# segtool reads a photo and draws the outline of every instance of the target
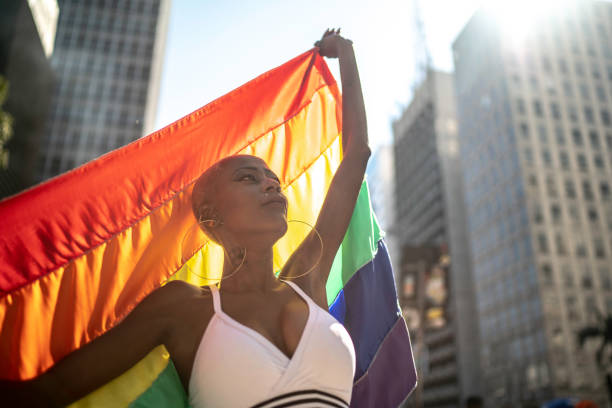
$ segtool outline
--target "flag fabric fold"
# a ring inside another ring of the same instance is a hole
[[[314,224],[326,192],[341,159],[341,100],[338,87],[323,59],[313,49],[264,74],[163,129],[0,203],[0,374],[6,379],[29,379],[47,370],[57,361],[115,326],[147,295],[170,279],[181,279],[199,285],[215,282],[221,273],[222,251],[201,235],[188,233],[195,222],[190,205],[191,190],[197,177],[219,159],[235,154],[251,154],[263,158],[278,176],[289,201],[289,218]],[[415,386],[416,378],[408,334],[398,307],[391,268],[382,236],[370,206],[365,180],[349,228],[334,262],[327,287],[330,312],[346,326],[356,346],[357,360],[353,406],[397,406]],[[73,406],[185,406],[188,401],[166,349],[161,345],[124,374],[78,402]],[[278,271],[309,231],[291,226],[286,236],[274,247],[275,267]]]

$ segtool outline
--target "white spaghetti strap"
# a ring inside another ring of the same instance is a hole
[[[215,284],[211,285],[209,285],[209,287],[213,297],[213,305],[215,313],[219,313],[222,311],[221,306],[219,290]]]

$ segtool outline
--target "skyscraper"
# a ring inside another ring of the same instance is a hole
[[[542,14],[526,32],[506,32],[502,23],[481,9],[474,15],[454,43],[455,75],[459,117],[459,142],[463,168],[470,245],[476,291],[481,343],[481,356],[485,393],[492,407],[507,403],[517,407],[521,402],[571,396],[605,400],[603,377],[595,365],[592,344],[584,349],[577,346],[577,330],[597,319],[598,312],[612,310],[612,198],[610,191],[612,176],[612,3],[581,1],[562,12]]]
[[[55,0],[7,0],[2,2],[0,17],[0,85],[6,94],[4,104],[0,109],[6,110],[13,125],[0,128],[0,198],[14,194],[33,184],[36,178],[32,164],[36,161],[52,97],[54,78],[49,59],[52,53],[58,14],[58,6]]]
[[[396,219],[394,229],[403,255],[399,270],[400,301],[409,321],[416,314],[417,325],[408,322],[415,340],[416,356],[420,371],[419,387],[412,398],[417,406],[432,407],[457,407],[469,396],[480,393],[480,385],[478,356],[477,325],[467,243],[465,213],[461,174],[461,165],[458,157],[456,111],[453,78],[451,74],[429,70],[422,84],[418,87],[410,104],[393,126],[394,135]],[[416,298],[412,305],[409,298]],[[428,303],[435,307],[426,307]]]
[[[39,180],[43,180],[74,167],[118,147],[137,139],[152,130],[157,107],[159,84],[164,52],[170,4],[170,0],[92,0],[88,1],[72,0],[59,0],[60,13],[52,64],[58,79],[44,141],[37,161]]]

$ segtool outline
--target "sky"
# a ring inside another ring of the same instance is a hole
[[[293,1],[266,0],[244,1],[173,0],[171,9],[156,126],[160,128],[199,108],[255,77],[281,64],[311,48],[327,27],[340,27],[343,35],[353,41],[361,78],[368,119],[370,142],[373,148],[392,142],[391,122],[409,102],[416,69],[414,55],[417,44],[414,27],[414,7],[411,0]],[[436,68],[448,71],[452,70],[451,43],[478,6],[479,0],[420,0],[420,8],[433,64]],[[331,69],[339,82],[338,60],[328,60]]]
[[[173,0],[171,10],[156,127],[161,128],[184,116],[263,73],[310,49],[326,28],[341,27],[343,35],[353,41],[362,84],[368,120],[370,143],[373,149],[392,142],[391,123],[409,103],[417,76],[417,63],[415,59],[423,43],[415,33],[414,0],[312,0],[308,1],[278,0],[239,1]],[[517,11],[517,2],[528,10],[534,10],[545,4],[557,5],[571,0],[515,0],[511,3],[504,0],[418,0],[425,40],[434,68],[449,72],[453,70],[451,45],[469,19],[479,7],[498,8],[501,15],[514,15],[512,29],[523,23],[524,10]],[[328,60],[331,69],[339,82],[338,60]]]

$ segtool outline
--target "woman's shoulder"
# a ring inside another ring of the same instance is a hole
[[[175,312],[182,315],[195,308],[201,311],[212,310],[212,295],[208,287],[200,287],[181,280],[172,280],[154,291],[149,297],[151,302],[155,303],[157,309],[161,308],[172,314]]]

